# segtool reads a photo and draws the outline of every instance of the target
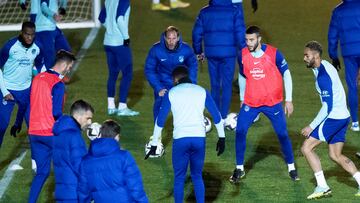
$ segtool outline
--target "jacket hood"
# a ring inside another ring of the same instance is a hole
[[[160,37],[160,42],[161,46],[165,48],[168,52],[175,52],[180,49],[183,43],[181,34],[179,34],[179,40],[178,45],[174,50],[170,50],[166,47],[165,36],[165,32],[163,32]]]
[[[225,6],[232,5],[232,1],[230,0],[209,0],[209,5],[215,6],[213,5]]]
[[[89,154],[93,156],[98,157],[109,155],[114,153],[115,152],[120,150],[120,146],[118,142],[115,139],[111,138],[97,138],[91,142],[89,149]]]
[[[68,130],[81,130],[80,124],[71,116],[65,115],[63,115],[56,121],[53,128],[53,132],[56,137],[60,132]]]

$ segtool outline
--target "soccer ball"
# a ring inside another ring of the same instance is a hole
[[[210,132],[212,129],[212,125],[211,121],[208,117],[204,116],[204,124],[206,133]]]
[[[91,124],[86,130],[86,134],[89,139],[92,140],[96,139],[99,135],[101,126],[99,123],[95,122]]]
[[[161,142],[161,139],[159,139],[159,141],[157,145],[157,149],[156,150],[155,155],[150,155],[149,158],[157,158],[163,156],[163,155],[165,152],[163,145]],[[152,137],[151,135],[150,140],[146,145],[145,143],[145,154],[146,156],[149,152],[151,148],[151,145]]]
[[[238,114],[236,113],[229,113],[226,118],[225,121],[224,125],[226,129],[230,130],[232,131],[236,129],[237,124],[237,120]]]

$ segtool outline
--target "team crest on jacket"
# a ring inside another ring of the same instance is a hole
[[[181,55],[181,57],[180,55],[178,59],[179,61],[181,64],[184,60],[184,56]]]
[[[33,55],[36,54],[36,49],[35,48],[31,50],[31,52]]]

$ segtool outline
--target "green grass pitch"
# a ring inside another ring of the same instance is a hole
[[[251,9],[250,0],[244,0],[245,17],[247,25],[256,24],[263,29],[263,42],[272,44],[280,49],[288,61],[293,80],[293,91],[294,113],[288,120],[288,129],[292,141],[297,167],[301,180],[293,183],[288,176],[286,165],[283,161],[278,142],[270,123],[265,116],[249,130],[245,162],[246,178],[238,185],[232,185],[227,181],[235,165],[234,132],[226,131],[226,151],[221,157],[216,157],[215,146],[217,140],[216,129],[207,135],[207,148],[204,172],[207,202],[304,202],[315,186],[315,180],[312,172],[306,161],[299,151],[303,140],[299,130],[312,121],[320,108],[319,98],[315,90],[313,74],[305,68],[303,61],[303,45],[310,40],[318,40],[324,47],[324,58],[328,60],[327,51],[327,30],[332,9],[341,0],[301,0],[275,0],[259,1],[259,10],[254,14]],[[172,192],[173,176],[171,156],[172,136],[172,122],[170,117],[163,133],[163,141],[166,151],[164,158],[144,160],[144,145],[152,134],[153,127],[152,114],[153,91],[144,77],[143,68],[147,53],[151,45],[159,40],[161,32],[169,25],[174,25],[180,28],[184,41],[191,43],[191,32],[194,21],[200,9],[208,3],[204,0],[189,0],[191,4],[189,8],[167,12],[154,12],[150,10],[150,0],[133,0],[130,21],[131,46],[133,51],[134,77],[128,103],[130,107],[141,112],[140,116],[132,118],[109,117],[106,113],[107,107],[106,90],[107,68],[105,55],[102,44],[104,29],[101,29],[94,43],[89,50],[67,88],[67,99],[64,112],[68,113],[71,102],[81,98],[91,103],[95,108],[94,121],[101,122],[109,118],[117,120],[123,126],[121,146],[132,153],[141,171],[146,192],[151,202],[173,202]],[[29,146],[24,124],[21,134],[15,139],[7,132],[0,153],[0,179],[2,178],[10,162],[24,150],[29,151],[21,164],[25,169],[17,172],[0,202],[9,203],[26,202],[32,179]],[[360,202],[354,195],[358,188],[352,177],[330,160],[327,155],[327,147],[324,143],[317,151],[321,159],[325,175],[333,192],[333,197],[316,201],[320,202]],[[344,153],[359,167],[359,161],[354,155],[360,145],[359,133],[348,131]],[[75,51],[79,50],[89,29],[69,30],[64,31]],[[52,173],[43,188],[38,202],[53,202],[54,178]],[[209,82],[206,62],[199,67],[198,77],[200,85],[209,88]],[[191,181],[189,178],[184,189],[186,202],[195,202]],[[239,109],[239,97],[234,92],[231,111],[236,113]],[[16,32],[0,33],[0,45],[16,33]],[[343,69],[339,75],[344,79]]]

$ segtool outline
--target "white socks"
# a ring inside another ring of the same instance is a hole
[[[116,108],[115,105],[114,97],[108,97],[108,109],[115,109]]]
[[[125,103],[121,103],[120,101],[118,108],[120,110],[126,109],[127,108],[127,104]]]
[[[359,171],[357,172],[353,175],[353,177],[356,181],[358,184],[360,189],[360,172]]]
[[[326,182],[323,172],[324,171],[321,171],[314,173],[317,183],[317,185],[323,188],[329,188],[329,187]]]
[[[244,165],[238,165],[237,164],[236,169],[242,169],[240,170],[244,171]]]
[[[291,164],[287,164],[288,166],[288,172],[293,171],[291,170],[295,170],[295,164],[293,163]]]

